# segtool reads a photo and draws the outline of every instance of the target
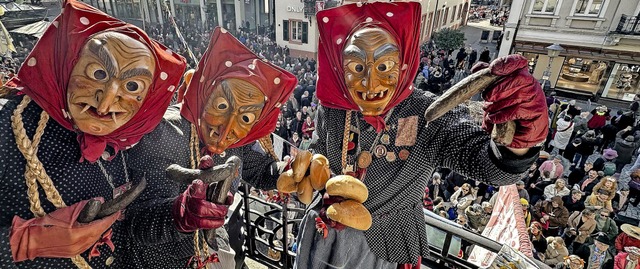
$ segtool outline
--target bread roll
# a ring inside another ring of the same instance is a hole
[[[300,182],[304,177],[305,176],[310,164],[311,160],[312,160],[312,156],[311,152],[304,150],[306,151],[299,151],[296,156],[291,165],[291,167],[293,170],[293,177],[296,182]]]
[[[285,193],[289,193],[296,192],[297,190],[297,183],[294,181],[293,176],[293,171],[294,170],[290,169],[280,175],[277,181],[277,188],[279,192]]]
[[[351,199],[356,201],[360,203],[364,203],[368,197],[368,190],[366,186],[359,180],[351,176],[345,175],[341,175],[332,178],[327,181],[326,186],[326,192],[331,196],[340,196],[346,199]]]
[[[329,180],[330,176],[330,170],[328,161],[326,157],[320,154],[314,154],[309,168],[310,174],[311,184],[315,190],[321,190],[325,188],[325,183]]]
[[[310,204],[312,200],[314,191],[310,181],[309,177],[304,177],[303,180],[298,183],[297,187],[297,191],[299,200],[305,204]]]
[[[372,218],[369,211],[360,203],[353,200],[347,200],[342,202],[333,204],[327,208],[326,214],[329,219],[339,222],[346,226],[359,230],[367,230],[371,227],[372,223]]]

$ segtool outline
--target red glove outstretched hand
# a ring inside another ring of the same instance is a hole
[[[225,217],[228,211],[228,206],[233,201],[232,197],[228,199],[226,205],[221,205],[210,202],[206,200],[208,186],[200,180],[195,180],[189,186],[186,191],[176,198],[173,205],[173,209],[172,213],[174,218],[174,223],[177,229],[181,232],[192,232],[198,229],[213,229],[218,228],[224,225]]]
[[[491,133],[495,124],[505,123],[513,120],[516,124],[515,134],[511,144],[506,146],[510,148],[524,149],[536,146],[546,140],[549,123],[545,96],[538,81],[528,72],[528,62],[526,58],[520,55],[508,55],[494,60],[488,67],[493,75],[503,76],[497,82],[485,90],[482,94],[485,101],[483,127],[487,132]],[[475,72],[488,66],[478,64],[471,69]]]
[[[103,239],[103,235],[121,215],[120,211],[107,217],[87,223],[79,223],[76,221],[81,212],[89,200],[85,200],[64,208],[58,209],[42,217],[26,220],[14,215],[10,236],[10,243],[14,262],[20,262],[28,259],[33,261],[36,257],[55,258],[71,258],[84,252],[97,242],[104,243],[113,246],[110,240],[110,233],[106,233],[106,235]]]

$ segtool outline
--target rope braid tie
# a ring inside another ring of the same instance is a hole
[[[67,206],[45,170],[41,162],[37,156],[38,147],[50,116],[44,111],[42,111],[33,140],[30,140],[24,127],[22,113],[27,106],[31,101],[30,96],[25,96],[14,112],[11,118],[12,122],[12,128],[18,149],[23,155],[27,162],[25,169],[25,177],[27,188],[27,192],[30,204],[30,211],[37,217],[42,217],[47,215],[41,205],[38,188],[38,184],[42,187],[48,200],[58,209],[63,208]],[[78,255],[70,259],[79,269],[91,269],[91,267],[82,256]]]

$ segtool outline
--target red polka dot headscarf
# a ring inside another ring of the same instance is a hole
[[[152,131],[160,121],[182,76],[186,65],[184,59],[150,38],[139,28],[110,16],[84,3],[73,0],[67,0],[60,15],[52,22],[21,67],[16,77],[8,82],[7,86],[15,88],[29,96],[57,122],[68,130],[75,130],[73,120],[69,115],[66,98],[68,81],[71,73],[85,44],[92,36],[104,32],[117,32],[138,40],[148,47],[156,59],[156,69],[152,83],[140,109],[128,122],[108,135],[102,136],[95,136],[78,131],[77,137],[80,144],[82,157],[92,162],[97,161],[109,144],[115,151],[128,148],[137,143],[143,135]]]

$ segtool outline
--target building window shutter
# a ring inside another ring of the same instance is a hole
[[[289,21],[287,20],[283,20],[283,25],[282,23],[283,29],[283,40],[285,41],[289,41]]]
[[[303,22],[302,25],[303,25],[302,30],[302,43],[307,44],[308,42],[308,22]]]

